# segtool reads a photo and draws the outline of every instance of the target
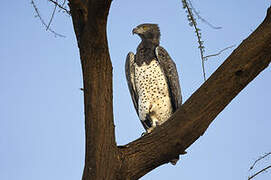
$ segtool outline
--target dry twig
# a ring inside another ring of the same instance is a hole
[[[187,16],[188,18],[189,23],[190,21],[189,25],[194,27],[195,31],[198,41],[200,52],[202,62],[202,66],[204,81],[206,81],[206,76],[204,64],[204,50],[203,41],[201,40],[201,36],[200,29],[197,27],[197,23],[194,17],[192,10],[190,6],[190,4],[188,4],[186,0],[182,0],[184,10],[185,8],[187,13],[189,14]]]
[[[51,23],[53,19],[57,6],[56,4],[55,6],[51,16],[50,20],[47,26],[47,29],[45,30],[48,30]]]
[[[261,156],[256,160],[254,162],[250,168],[249,170],[252,170],[258,162],[264,159],[268,156],[271,155],[271,152],[266,153],[265,155]],[[248,177],[248,180],[251,180],[252,179],[263,172],[264,172],[268,169],[271,168],[271,165],[270,165],[266,167],[253,174],[253,175]]]
[[[58,7],[63,10],[65,11],[63,12],[65,12],[69,15],[71,15],[69,10],[67,10],[64,6],[66,2],[66,0],[63,1],[62,5],[60,5],[57,1],[57,0],[56,1],[52,0],[47,0],[53,3]]]
[[[57,37],[57,36],[61,37],[65,37],[65,36],[56,32],[49,27],[50,25],[52,20],[50,20],[51,21],[47,24],[41,16],[39,11],[34,1],[35,0],[31,0],[31,3],[36,13],[35,17],[38,17],[40,20],[42,24],[42,25],[46,27],[46,30],[48,30],[52,33]],[[54,16],[55,11],[54,9],[51,19],[52,19],[53,15]]]
[[[203,22],[209,26],[214,29],[219,29],[223,28],[219,26],[215,26],[213,25],[201,16],[200,15],[198,11],[197,12],[193,5],[191,1],[192,0],[188,0],[190,6],[193,11],[197,17],[199,19]]]
[[[269,155],[271,154],[271,152],[266,153],[265,155],[261,156],[256,160],[255,161],[250,168],[251,171],[257,163],[261,160],[265,158]]]
[[[209,57],[217,56],[220,55],[220,54],[228,49],[232,48],[236,45],[232,45],[230,46],[229,46],[219,51],[218,53],[205,56],[204,57],[204,61],[207,61]]]
[[[270,168],[271,168],[271,164],[270,166],[268,166],[264,168],[256,173],[249,177],[248,176],[248,180],[250,180],[258,175],[263,172]]]

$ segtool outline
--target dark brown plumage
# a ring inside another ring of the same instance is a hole
[[[138,47],[137,48],[135,63],[140,66],[143,62],[147,62],[145,63],[148,64],[155,58],[155,49],[158,45],[159,47],[160,37],[160,32],[159,28],[157,24],[142,24],[133,29],[133,34],[138,34],[142,40]]]

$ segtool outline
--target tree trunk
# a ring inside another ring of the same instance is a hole
[[[78,1],[70,1],[70,8],[74,26],[79,48],[83,74],[84,92],[85,125],[86,139],[86,149],[84,173],[82,179],[88,180],[91,179],[116,179],[115,176],[118,163],[117,158],[117,148],[115,139],[113,119],[112,96],[112,66],[109,55],[106,33],[107,17],[111,1]]]
[[[204,133],[210,124],[215,118],[246,85],[250,82],[263,70],[269,65],[271,58],[271,8],[269,8],[266,18],[258,28],[245,40],[234,51],[216,71],[173,115],[167,122],[157,128],[151,133],[136,140],[124,146],[117,147],[115,139],[115,133],[113,119],[112,92],[112,66],[109,55],[106,33],[107,18],[109,10],[111,4],[111,0],[69,0],[69,4],[71,12],[75,33],[77,38],[81,61],[82,65],[84,88],[85,128],[86,132],[86,147],[85,166],[82,180],[138,179],[155,168],[184,153],[186,149]]]

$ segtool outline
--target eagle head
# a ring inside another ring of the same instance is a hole
[[[147,24],[142,24],[137,26],[137,27],[133,29],[132,33],[134,34],[138,34],[143,41],[146,40],[154,40],[159,42],[160,38],[160,30],[157,24],[153,24],[145,23]]]

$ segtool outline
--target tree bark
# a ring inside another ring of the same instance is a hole
[[[83,74],[83,82],[85,118],[86,148],[85,153],[85,164],[83,176],[83,180],[106,179],[116,179],[115,176],[118,163],[117,156],[117,150],[113,120],[112,95],[112,65],[109,55],[106,32],[107,17],[111,1],[77,0],[68,1],[69,3],[74,27],[78,43],[79,48]]]
[[[123,179],[138,179],[155,168],[184,153],[186,149],[204,133],[210,124],[215,118],[246,85],[250,82],[262,71],[269,65],[271,58],[271,6],[268,10],[267,16],[260,26],[246,39],[243,41],[207,81],[177,110],[167,122],[156,128],[153,132],[138,139],[124,146],[117,147],[115,139],[115,133],[113,119],[112,92],[112,66],[109,54],[106,33],[107,18],[109,10],[111,4],[111,0],[70,0],[69,3],[74,27],[79,49],[82,66],[84,87],[85,128],[86,132],[86,147],[85,166],[82,179],[87,180],[104,179],[108,180]]]

